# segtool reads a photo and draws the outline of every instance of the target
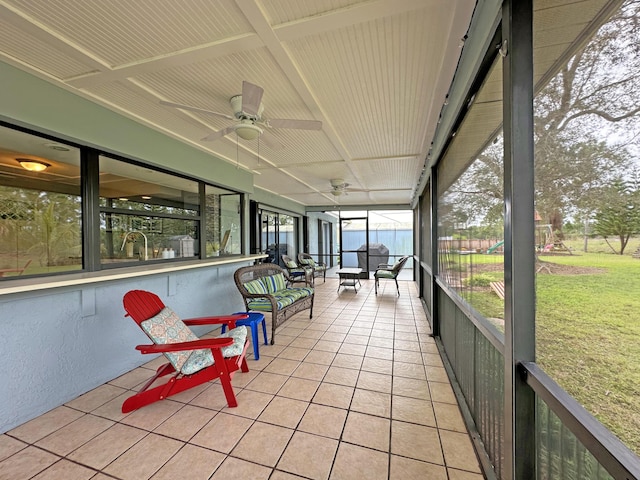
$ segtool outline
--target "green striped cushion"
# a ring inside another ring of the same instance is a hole
[[[265,298],[258,299],[252,299],[248,301],[248,306],[250,310],[265,311],[270,312],[272,308],[271,302]],[[293,303],[294,302],[293,298],[285,295],[281,296],[275,295],[277,302],[277,309],[280,310]]]
[[[261,279],[264,284],[266,288],[266,293],[274,293],[286,289],[286,284],[284,276],[282,273],[279,273],[274,275],[263,277]]]
[[[265,285],[260,279],[256,279],[251,281],[244,284],[244,286],[249,293],[254,294],[264,294],[268,293]]]
[[[313,294],[313,288],[305,287],[291,287],[281,293],[285,295],[295,301]]]
[[[380,270],[376,272],[375,275],[377,278],[387,278],[391,279],[395,278],[396,274],[394,272],[390,271],[382,270]]]
[[[292,261],[287,261],[286,264],[287,268],[291,269],[298,268],[298,266],[296,262]]]

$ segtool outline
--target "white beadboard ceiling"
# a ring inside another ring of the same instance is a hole
[[[134,0],[0,0],[0,60],[6,61],[164,133],[254,172],[254,185],[305,205],[332,205],[409,204],[423,165],[461,52],[461,39],[466,35],[476,0]],[[264,88],[264,117],[321,120],[322,130],[267,129],[271,139],[284,148],[270,148],[262,141],[236,140],[235,133],[214,141],[200,140],[213,131],[226,128],[235,122],[221,117],[162,106],[159,102],[164,100],[232,115],[229,98],[241,92],[243,79]],[[333,197],[330,179],[341,178],[350,184],[347,195]]]

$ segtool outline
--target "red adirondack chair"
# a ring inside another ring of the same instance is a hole
[[[245,356],[248,345],[246,327],[235,327],[236,320],[246,319],[249,315],[243,314],[235,315],[202,317],[182,320],[153,293],[141,290],[132,290],[125,294],[123,301],[125,311],[145,332],[155,344],[149,345],[139,345],[134,347],[143,354],[152,354],[163,353],[170,361],[160,366],[153,377],[142,388],[138,393],[125,400],[121,412],[126,413],[171,396],[198,385],[219,378],[229,407],[237,407],[237,402],[231,381],[235,372],[240,369],[244,372],[249,371]],[[215,338],[199,339],[187,326],[208,325],[226,324],[230,331]],[[150,388],[159,377],[174,374],[166,383]]]

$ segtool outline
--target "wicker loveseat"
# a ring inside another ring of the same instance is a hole
[[[237,287],[243,298],[247,312],[252,311],[271,312],[272,325],[271,344],[275,344],[275,337],[276,329],[292,316],[302,310],[310,309],[309,318],[312,318],[314,295],[314,290],[311,286],[297,287],[286,287],[289,273],[276,264],[265,263],[238,268],[234,274],[234,279]]]

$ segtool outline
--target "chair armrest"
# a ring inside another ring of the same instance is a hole
[[[388,270],[392,269],[393,265],[391,264],[379,264],[377,268],[378,269]]]
[[[214,316],[198,317],[186,319],[182,319],[185,325],[192,326],[202,325],[217,324],[229,324],[233,323],[235,325],[235,321],[242,320],[248,318],[248,315],[244,314],[240,314],[238,315]]]
[[[162,353],[178,351],[204,349],[220,349],[220,348],[232,345],[234,340],[230,337],[226,337],[222,338],[213,338],[201,339],[188,342],[184,342],[164,344],[157,344],[139,345],[135,347],[138,350],[143,354],[156,353]]]

